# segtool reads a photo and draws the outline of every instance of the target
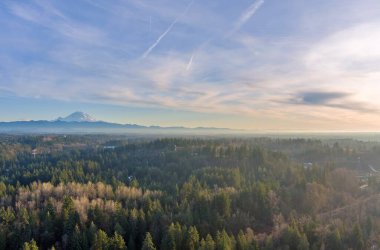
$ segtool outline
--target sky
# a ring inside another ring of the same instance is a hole
[[[1,0],[0,5],[0,121],[53,119],[78,111],[86,112],[98,119],[112,122],[150,125],[199,127],[204,126],[235,128],[257,131],[380,131],[380,1],[376,0],[242,0],[236,1],[224,0],[49,0]]]

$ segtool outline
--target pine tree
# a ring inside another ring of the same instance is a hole
[[[203,237],[200,242],[198,250],[206,250],[206,243]]]
[[[130,211],[128,221],[128,226],[127,235],[133,235],[133,236],[135,239],[137,235],[138,217],[138,210],[135,208],[134,208]]]
[[[371,216],[368,216],[366,221],[365,228],[365,233],[367,238],[369,238],[371,235],[373,228],[373,222]]]
[[[81,233],[78,225],[76,225],[72,236],[70,237],[69,244],[69,249],[72,249],[79,250],[83,249],[82,235]]]
[[[231,212],[231,200],[229,196],[224,191],[222,194],[218,195],[215,199],[215,203],[217,211],[219,212],[222,217],[226,218],[230,216]]]
[[[135,243],[135,241],[132,235],[133,234],[131,234],[128,240],[128,250],[135,250],[137,249]]]
[[[75,210],[74,202],[73,201],[71,197],[67,196],[65,196],[63,201],[62,210],[62,219],[64,227],[64,233],[68,235],[70,237],[74,230],[76,225],[80,223],[79,215]]]
[[[364,248],[364,243],[362,231],[359,225],[357,224],[356,224],[353,229],[352,234],[352,238],[351,236],[352,241],[352,245],[355,250],[360,250]]]
[[[224,229],[222,232],[218,231],[217,233],[216,242],[216,249],[219,250],[232,250],[233,248],[233,243],[228,235]]]
[[[249,249],[252,250],[259,250],[259,246],[256,240],[253,239],[251,243],[250,242],[250,246]]]
[[[23,250],[37,250],[39,249],[37,245],[35,240],[33,239],[29,242],[25,242],[23,246]]]
[[[125,235],[125,231],[123,227],[117,222],[115,225],[114,229],[115,231],[116,232],[121,235],[123,235],[121,236]]]
[[[93,249],[96,250],[103,250],[108,248],[109,244],[109,239],[106,233],[103,231],[99,229],[95,237],[95,242],[93,244]]]
[[[237,238],[237,250],[248,250],[249,248],[249,244],[245,235],[244,235],[243,231],[240,230],[238,235]]]
[[[268,238],[266,239],[264,249],[267,250],[271,250],[275,249],[274,246],[274,244],[272,236],[268,236],[270,237],[266,237]]]
[[[333,231],[335,232],[331,232],[328,236],[326,240],[326,248],[329,249],[334,249],[338,250],[343,249],[343,246],[340,234],[338,229],[337,229]]]
[[[146,235],[146,236],[143,243],[142,250],[156,250],[156,248],[153,242],[153,240],[151,234],[148,232]]]
[[[124,240],[122,236],[116,232],[115,232],[113,237],[111,238],[110,243],[110,249],[113,250],[124,250],[126,249],[126,245]]]
[[[209,234],[207,234],[206,239],[206,249],[209,250],[214,250],[215,248],[215,243],[211,235]]]
[[[167,232],[163,240],[162,245],[162,249],[165,250],[176,250],[176,230],[174,224],[172,223],[169,227]]]
[[[137,226],[137,231],[136,229],[137,237],[137,242],[139,243],[143,242],[145,236],[146,230],[147,232],[146,225],[146,217],[144,212],[143,209],[141,209],[138,211]],[[155,236],[154,233],[153,236]],[[140,244],[139,246],[141,246]]]
[[[177,250],[178,249],[183,249],[184,245],[184,235],[186,231],[186,227],[182,228],[181,224],[178,223],[178,221],[175,225],[175,231],[174,229],[175,237],[175,241]]]
[[[6,232],[2,229],[0,229],[0,250],[5,250],[6,248]]]
[[[86,233],[87,238],[88,242],[88,243],[93,244],[93,242],[95,242],[96,235],[98,230],[95,224],[91,221],[90,225]]]
[[[302,250],[308,250],[309,248],[309,243],[307,237],[304,233],[302,233],[298,244],[297,249]]]
[[[195,226],[190,226],[192,227],[189,227],[186,238],[186,249],[191,250],[196,250],[198,248],[199,244],[199,234]]]

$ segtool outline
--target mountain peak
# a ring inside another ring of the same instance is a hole
[[[96,122],[97,120],[88,114],[80,111],[78,111],[71,114],[64,118],[60,117],[57,119],[58,121],[71,122]]]

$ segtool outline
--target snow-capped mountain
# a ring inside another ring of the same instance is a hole
[[[61,117],[58,118],[57,121],[72,122],[96,122],[97,120],[88,114],[83,112],[78,111],[71,114],[66,117],[63,118]]]

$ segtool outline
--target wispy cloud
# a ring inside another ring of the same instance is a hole
[[[49,29],[53,32],[61,35],[72,40],[89,43],[96,44],[103,40],[104,36],[104,32],[99,29],[87,24],[83,24],[77,21],[70,19],[57,9],[49,2],[33,1],[34,4],[19,3],[13,2],[8,3],[8,7],[14,15],[27,21],[32,22],[36,24]]]
[[[353,99],[354,95],[350,93],[344,92],[339,92],[317,91],[310,91],[306,92],[302,92],[295,94],[295,96],[284,102],[293,105],[301,105],[319,107],[326,107],[334,109],[342,109],[352,111],[378,113],[380,110],[375,108],[371,107],[371,104],[357,101]]]
[[[297,103],[315,105],[319,105],[324,104],[332,102],[330,101],[340,100],[349,96],[349,94],[344,92],[320,92],[316,91],[318,92],[303,92],[298,94]]]

